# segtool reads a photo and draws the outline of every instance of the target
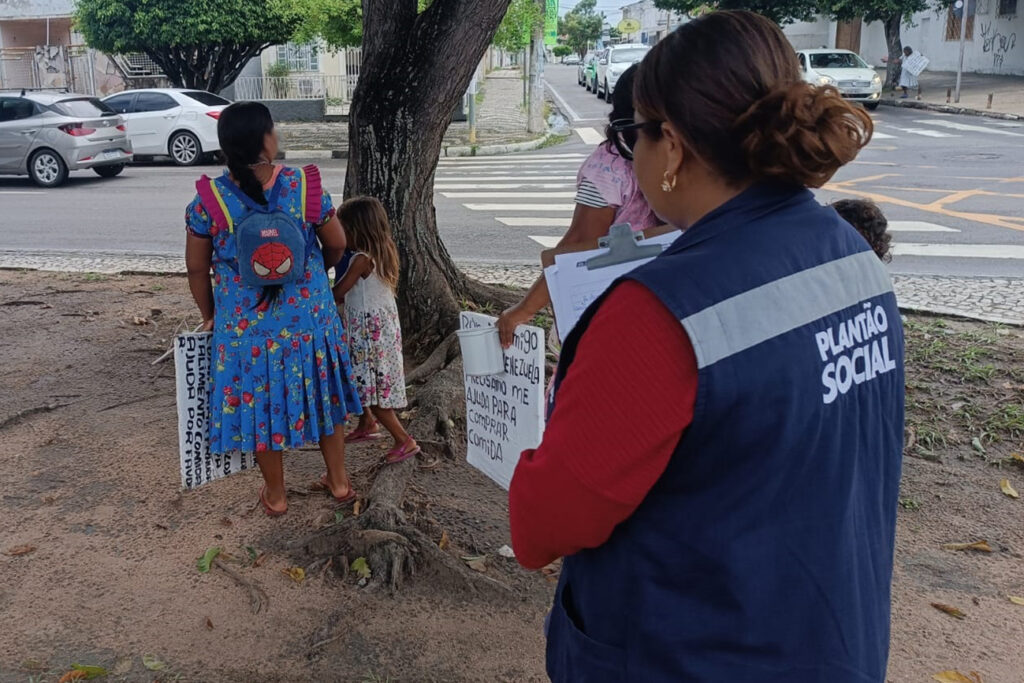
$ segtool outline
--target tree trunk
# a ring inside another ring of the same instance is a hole
[[[162,70],[175,87],[197,89],[217,93],[229,86],[236,80],[249,60],[259,55],[268,45],[253,45],[224,45],[211,47],[181,48],[170,48],[148,51],[147,54]]]
[[[407,348],[421,358],[458,326],[459,299],[468,298],[469,284],[453,263],[439,236],[433,202],[433,181],[443,139],[453,113],[508,6],[510,0],[435,0],[424,12],[417,14],[415,0],[365,2],[363,64],[350,112],[349,129],[350,151],[344,196],[366,195],[378,198],[387,209],[401,259],[398,305]]]
[[[900,61],[902,57],[901,27],[903,15],[897,12],[888,16],[884,22],[884,29],[888,52],[886,83],[890,88],[895,89],[898,84],[902,69]]]

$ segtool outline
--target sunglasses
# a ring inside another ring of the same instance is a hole
[[[632,119],[618,119],[611,122],[609,126],[609,131],[611,134],[611,139],[619,154],[625,159],[633,161],[633,149],[636,144],[638,135],[637,131],[647,126],[650,122],[636,122]]]

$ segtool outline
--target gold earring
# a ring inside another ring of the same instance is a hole
[[[663,174],[663,181],[661,185],[662,191],[667,193],[671,192],[675,189],[677,182],[677,176],[673,174],[670,182],[668,170]]]

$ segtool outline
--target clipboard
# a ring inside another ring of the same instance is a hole
[[[629,224],[616,224],[611,227],[608,235],[597,240],[546,250],[542,254],[542,263],[553,310],[556,330],[560,339],[565,340],[588,306],[604,293],[614,280],[658,256],[681,235],[681,230],[668,226],[661,226],[639,233],[633,232]]]

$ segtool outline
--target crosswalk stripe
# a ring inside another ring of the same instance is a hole
[[[500,183],[494,184],[486,183],[482,184],[478,183],[443,183],[435,184],[434,189],[437,190],[511,190],[532,188],[547,189],[554,189],[575,188],[575,182],[555,183],[535,183],[527,182],[525,183]]]
[[[550,164],[559,162],[579,164],[584,157],[580,156],[572,156],[568,155],[536,157],[518,157],[512,156],[499,158],[491,157],[482,157],[468,158],[464,161],[440,161],[438,167],[491,165],[498,163],[505,166],[512,165],[523,165]]]
[[[575,209],[575,204],[509,204],[464,204],[466,208],[473,211],[509,211],[550,212],[554,213],[573,212]]]
[[[940,138],[950,138],[961,137],[960,135],[952,134],[928,129],[914,128],[907,128],[890,125],[891,128],[900,131],[927,137]]]
[[[915,120],[915,123],[945,127],[956,130],[976,132],[1016,137],[1024,137],[1024,133],[1021,133],[984,126],[961,123],[954,121],[942,119],[924,119],[920,120]]]
[[[528,237],[546,249],[554,248],[558,245],[562,238],[561,237],[545,236],[531,236]]]
[[[1010,259],[1024,259],[1024,245],[990,244],[935,244],[913,243],[893,243],[892,252],[894,256],[948,257],[965,258]]]
[[[565,153],[531,154],[523,154],[511,156],[502,156],[502,158],[513,159],[551,159],[574,158],[584,158],[588,156],[586,153],[576,152],[567,152]],[[449,163],[453,164],[478,162],[496,158],[493,156],[464,156],[462,157],[447,157],[439,159],[439,163]]]
[[[570,191],[568,192],[443,192],[442,195],[447,198],[454,199],[571,199],[577,196],[575,192]]]
[[[575,175],[547,175],[543,176],[529,175],[503,176],[483,176],[482,174],[471,176],[437,176],[436,182],[500,182],[523,181],[533,181],[544,182],[561,181],[568,182],[577,180]]]
[[[597,146],[607,139],[597,129],[590,127],[589,127],[575,129],[576,134],[580,137],[584,144]]]
[[[570,226],[572,221],[572,217],[499,217],[495,219],[501,223],[510,227],[535,227],[558,228],[566,228]]]
[[[888,231],[893,232],[960,232],[959,230],[928,222],[922,221],[888,221]]]
[[[897,136],[890,135],[876,130],[873,134],[873,139],[877,140],[892,139],[896,139]]]
[[[443,171],[465,173],[481,170],[503,171],[507,173],[516,171],[517,167],[512,167],[508,164],[501,164],[497,162],[492,162],[487,165],[457,167],[449,167],[439,168],[438,171]],[[530,170],[536,173],[571,173],[575,174],[579,168],[580,163],[560,164],[546,161],[544,165],[538,165],[530,167]],[[525,172],[527,167],[522,167]]]

